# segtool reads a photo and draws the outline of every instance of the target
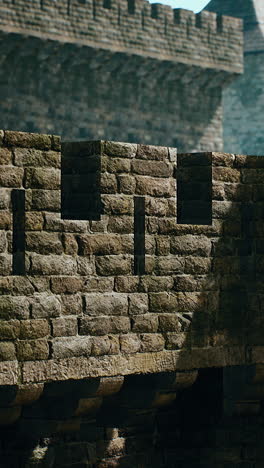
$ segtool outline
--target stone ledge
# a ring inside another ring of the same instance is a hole
[[[220,347],[208,349],[208,348],[201,349],[197,348],[190,351],[167,351],[137,354],[124,356],[116,355],[99,357],[79,358],[75,358],[56,360],[50,360],[43,362],[30,361],[22,364],[22,383],[30,383],[56,381],[61,381],[71,379],[77,380],[92,377],[110,376],[136,374],[148,374],[161,372],[170,372],[178,370],[188,370],[200,368],[220,367],[249,364],[253,362],[247,362],[245,347]],[[251,356],[258,355],[258,351],[254,349]],[[259,357],[258,362],[262,362]]]

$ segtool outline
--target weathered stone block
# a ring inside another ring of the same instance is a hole
[[[43,214],[39,212],[26,212],[25,215],[25,227],[26,231],[42,231],[44,223],[44,221]]]
[[[28,133],[13,131],[5,131],[4,141],[7,146],[15,147],[34,148],[38,149],[45,150],[51,149],[52,145],[52,135],[37,134],[33,133]]]
[[[11,165],[12,163],[12,154],[10,150],[6,148],[0,148],[0,165]]]
[[[31,204],[27,205],[27,209],[39,211],[52,211],[56,212],[60,211],[61,207],[61,196],[59,190],[50,190],[38,189],[34,189],[32,192]]]
[[[92,347],[91,354],[95,356],[99,356],[111,354],[118,354],[120,349],[119,343],[119,339],[117,336],[112,335],[108,336],[92,337]]]
[[[108,223],[107,228],[108,232],[118,233],[123,234],[132,233],[133,231],[134,222],[133,217],[129,216],[111,216]]]
[[[12,256],[5,253],[5,254],[0,255],[0,275],[3,276],[8,276],[12,274]]]
[[[213,218],[224,219],[226,218],[231,219],[229,218],[237,219],[240,213],[240,204],[238,203],[226,201],[213,201],[212,205],[213,217]]]
[[[30,278],[30,282],[34,289],[33,293],[34,292],[39,293],[47,292],[50,293],[50,278],[48,277],[43,276],[39,276],[35,275],[37,276],[31,276]]]
[[[60,173],[60,169],[50,168],[32,168],[25,168],[25,188],[30,188],[52,190],[60,189],[61,180]]]
[[[80,255],[116,255],[120,254],[133,253],[133,240],[132,236],[125,235],[121,236],[121,235],[108,234],[85,235],[78,236],[79,252]]]
[[[132,266],[131,257],[123,255],[111,255],[107,256],[97,257],[95,261],[96,266],[96,270],[99,275],[106,276],[110,276],[127,275],[131,274],[132,270]]]
[[[176,236],[171,238],[171,253],[175,255],[180,255],[182,256],[187,255],[191,255],[201,257],[208,257],[211,252],[211,240],[204,236],[198,236],[186,235],[184,236]]]
[[[162,335],[155,333],[156,334],[146,333],[148,334],[144,334],[140,335],[141,341],[141,347],[140,351],[143,352],[151,352],[160,351],[164,349],[165,341]]]
[[[159,324],[159,320],[157,316],[149,314],[147,314],[138,316],[132,318],[132,331],[136,333],[138,332],[141,333],[153,333],[157,332]]]
[[[155,197],[148,197],[148,196],[144,199],[146,200],[145,204],[146,214],[148,216],[154,216],[163,217],[168,216],[168,199],[161,198]]]
[[[163,333],[166,332],[176,332],[180,331],[180,327],[181,328],[179,323],[178,316],[174,314],[169,314],[163,313],[165,314],[159,314],[158,318],[159,322],[159,331]]]
[[[78,332],[77,319],[76,317],[65,317],[67,318],[58,317],[60,318],[52,319],[51,323],[52,325],[52,336],[57,337],[76,336]]]
[[[153,237],[153,236],[146,235],[145,238],[145,254],[148,255],[155,255],[156,251],[156,243],[154,238]]]
[[[7,244],[6,233],[2,231],[2,233],[0,230],[0,253],[2,253],[6,250]]]
[[[129,297],[129,314],[132,315],[144,314],[148,312],[148,295],[143,293],[136,293],[134,294],[130,294]]]
[[[176,294],[173,294],[165,292],[161,292],[159,293],[150,293],[149,296],[149,308],[151,312],[165,313],[166,312],[177,312],[178,308],[178,299]]]
[[[19,188],[22,186],[24,171],[22,168],[6,166],[2,166],[1,168],[0,177],[0,184],[2,187]]]
[[[14,340],[18,338],[20,333],[20,324],[19,320],[12,320],[8,321],[2,320],[0,322],[0,340]]]
[[[76,257],[77,265],[77,273],[80,275],[87,276],[94,275],[95,273],[95,261],[93,256],[82,257],[80,256],[78,257]]]
[[[112,215],[132,215],[133,213],[133,198],[128,196],[122,195],[117,196],[115,195],[102,195],[102,199],[103,211],[104,214]]]
[[[150,195],[156,197],[171,197],[175,195],[176,187],[174,179],[162,179],[150,177],[142,176],[136,176],[136,193],[139,195]]]
[[[118,292],[127,292],[127,293],[131,292],[135,292],[138,290],[139,282],[139,278],[136,276],[119,276],[115,278],[115,290]]]
[[[0,210],[0,229],[7,230],[11,229],[12,222],[11,218],[11,214],[9,211],[5,210]],[[1,198],[1,194],[0,192],[0,196]],[[0,203],[1,205],[1,201],[0,199]]]
[[[117,177],[119,189],[119,192],[125,194],[130,195],[135,193],[136,185],[136,183],[135,178],[130,175],[120,175]]]
[[[200,284],[199,286],[199,282],[196,277],[195,277],[191,275],[179,275],[174,278],[174,288],[172,288],[176,291],[182,292],[187,291],[195,291],[200,290],[205,287],[207,287],[207,277],[205,280],[202,276],[202,281],[206,284]]]
[[[77,336],[79,337],[55,338],[52,342],[52,357],[56,359],[60,359],[72,357],[87,356],[87,357],[91,355],[92,341],[90,337],[85,337]]]
[[[207,293],[205,292],[176,292],[175,295],[177,299],[177,303],[178,311],[181,312],[198,312],[205,311],[207,308]]]
[[[77,237],[73,234],[64,233],[62,236],[62,242],[64,250],[64,253],[67,255],[77,255],[78,251],[78,244],[76,238]]]
[[[105,141],[103,144],[102,148],[102,152],[105,154],[116,157],[129,158],[133,158],[136,156],[137,150],[137,144],[118,142]]]
[[[46,151],[38,150],[30,148],[14,148],[13,150],[15,161],[15,166],[21,166],[25,167],[29,166],[38,167],[46,167],[44,166],[51,167],[60,168],[61,162],[61,156],[59,152],[55,151]]]
[[[69,276],[71,277],[65,276],[59,276],[57,277],[52,277],[51,280],[51,289],[54,294],[60,294],[64,293],[71,294],[76,293],[80,291],[82,291],[84,281],[83,278],[76,276]]]
[[[45,339],[39,339],[35,340],[28,340],[18,341],[16,345],[17,353],[17,357],[19,361],[24,361],[43,360],[48,359],[49,354],[49,350],[48,341]]]
[[[181,349],[182,348],[189,345],[189,340],[187,335],[185,334],[187,333],[181,333],[169,332],[171,333],[166,333],[166,349],[171,350]]]
[[[92,318],[88,317],[80,319],[79,332],[82,335],[90,334],[91,335],[104,335],[112,333],[116,334],[117,333],[125,333],[129,332],[131,328],[130,323],[130,319],[127,317],[121,317],[117,316],[113,317],[105,317],[96,317]]]
[[[56,317],[60,315],[61,311],[61,304],[59,300],[56,296],[47,294],[43,294],[35,295],[32,304],[32,317],[35,318],[41,318]]]
[[[170,253],[170,238],[167,236],[159,236],[157,237],[156,238],[156,251],[157,255],[164,256],[168,256]]]
[[[132,162],[131,170],[136,174],[143,175],[145,175],[153,177],[172,177],[173,175],[173,167],[169,162],[161,161],[155,161],[135,159]]]
[[[83,312],[83,308],[82,299],[80,294],[62,294],[61,297],[61,313],[65,315],[79,315]]]
[[[144,276],[140,278],[140,289],[145,292],[154,292],[167,291],[173,288],[174,282],[173,283],[173,278],[170,276]]]
[[[0,209],[3,210],[8,209],[10,208],[11,200],[11,190],[9,189],[4,188],[0,188]]]
[[[50,335],[50,328],[49,324],[47,320],[40,320],[37,319],[33,320],[24,320],[20,322],[20,331],[19,338],[22,340],[29,340],[34,339],[43,338]]]
[[[31,267],[31,274],[36,275],[73,275],[77,273],[77,267],[75,258],[70,256],[62,255],[46,255],[32,254],[31,259],[32,264]]]
[[[140,144],[137,148],[137,153],[136,157],[140,159],[149,160],[162,161],[167,159],[168,157],[168,149],[169,148],[160,146],[144,145]]]
[[[103,155],[101,158],[101,170],[102,172],[115,173],[113,174],[122,173],[126,173],[130,172],[131,166],[131,161],[128,159],[119,158],[115,158]]]
[[[129,334],[121,335],[120,338],[120,342],[121,352],[125,354],[128,354],[135,353],[139,352],[141,345],[141,341],[139,337],[135,334],[133,334],[127,333]]]
[[[18,276],[11,276],[9,277],[4,277],[0,278],[0,295],[30,295],[34,293],[35,289],[28,277]]]
[[[239,183],[241,180],[241,174],[240,170],[228,167],[213,167],[212,170],[212,174],[213,180],[234,183]]]
[[[224,153],[220,152],[216,152],[218,153],[212,153],[212,166],[232,167],[233,167],[235,162],[236,156],[233,154]]]
[[[155,269],[157,274],[160,275],[164,276],[173,274],[184,273],[185,259],[184,257],[166,256],[159,256],[161,257],[156,257],[156,264]]]
[[[98,277],[94,276],[94,277],[85,278],[83,289],[84,292],[94,292],[98,293],[113,292],[114,288],[114,278],[108,277]]]
[[[12,361],[16,359],[16,352],[14,343],[10,342],[6,342],[2,341],[4,342],[0,342],[0,360],[3,361]]]
[[[14,318],[23,319],[29,318],[29,308],[30,304],[28,298],[21,296],[0,296],[0,318],[6,320]]]
[[[126,294],[112,293],[114,294],[85,294],[85,308],[84,312],[89,315],[97,315],[95,316],[104,315],[116,315],[120,316],[123,315],[127,315],[128,311],[128,298]]]
[[[107,232],[107,227],[109,220],[109,216],[101,214],[103,215],[100,216],[100,220],[94,220],[90,221],[88,228],[88,231],[89,229],[91,233],[106,232]],[[81,232],[87,232],[87,229],[86,229]]]
[[[111,194],[115,194],[118,192],[118,188],[116,176],[113,174],[106,173],[102,173],[101,175],[100,182],[101,191],[102,193]]]
[[[56,233],[40,232],[27,232],[26,235],[26,250],[35,252],[43,255],[54,254],[58,255],[62,254],[63,250],[62,244],[60,236]]]
[[[198,274],[198,275],[210,273],[212,261],[211,258],[195,257],[186,257],[185,262],[184,273],[187,274]]]

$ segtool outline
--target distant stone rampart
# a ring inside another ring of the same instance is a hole
[[[145,0],[60,0],[56,1],[52,0],[7,0],[0,5],[0,30],[8,32],[15,32],[19,34],[34,35],[43,39],[52,39],[64,42],[70,42],[103,49],[131,54],[137,54],[158,59],[195,65],[240,73],[242,69],[241,64],[242,24],[240,20],[227,17],[216,17],[215,13],[203,12],[197,15],[189,11],[178,9],[174,10],[170,7],[158,4],[150,4]]]

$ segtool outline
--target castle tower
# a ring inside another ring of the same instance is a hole
[[[243,76],[229,86],[224,93],[224,146],[226,151],[241,153],[252,153],[260,155],[263,153],[264,141],[264,128],[263,121],[264,99],[264,4],[262,0],[213,0],[204,8],[208,11],[215,12],[219,14],[235,16],[244,20],[244,57],[245,71]]]

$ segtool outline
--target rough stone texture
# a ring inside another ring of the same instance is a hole
[[[205,8],[207,11],[214,12],[218,14],[228,15],[243,19],[244,23],[244,61],[245,67],[244,74],[235,82],[229,85],[223,94],[224,117],[224,147],[225,151],[243,154],[249,154],[262,155],[264,142],[263,131],[263,123],[264,95],[263,91],[264,87],[263,76],[264,68],[264,30],[263,26],[264,22],[263,4],[262,0],[211,0]]]
[[[263,166],[259,158],[216,153],[178,154],[178,167],[175,171],[175,153],[171,148],[101,141],[63,144],[62,179],[62,210],[60,203],[50,208],[50,194],[60,200],[60,157],[58,139],[52,136],[4,132],[2,147],[3,175],[7,162],[12,188],[3,179],[1,189],[4,211],[10,214],[14,211],[12,190],[17,189],[17,168],[25,194],[25,234],[24,241],[25,257],[25,275],[11,275],[5,265],[16,258],[17,226],[4,223],[0,232],[0,246],[3,268],[0,303],[2,348],[1,360],[31,361],[30,368],[23,367],[22,379],[26,381],[60,380],[120,372],[157,372],[158,364],[142,357],[146,353],[162,353],[163,370],[172,371],[174,367],[210,367],[214,360],[219,366],[232,365],[233,360],[222,352],[223,347],[237,345],[242,349],[245,344],[253,347],[262,345],[261,332],[263,254],[262,199]],[[177,223],[176,215],[179,202],[194,204],[196,215],[205,184],[212,176],[212,222],[205,225]],[[144,275],[134,275],[134,196],[145,197],[145,235],[146,270]],[[80,370],[78,359],[91,354],[109,360],[100,362],[91,361]],[[192,347],[201,351],[187,364],[182,350]],[[76,364],[67,363],[68,372],[58,360],[77,358]],[[116,177],[129,177],[129,188],[117,181]],[[175,175],[179,186],[184,186],[175,203],[176,186]],[[189,178],[194,168],[196,185],[189,186]],[[90,198],[90,183],[99,191]],[[244,363],[245,359],[239,353],[235,363]],[[119,372],[112,357],[117,352]],[[126,357],[136,353],[137,357],[129,363]],[[38,361],[44,361],[42,371]]]
[[[190,11],[150,4],[145,0],[59,0],[55,2],[51,0],[6,0],[0,7],[1,63],[3,72],[0,87],[2,98],[0,126],[4,128],[29,132],[57,133],[68,139],[100,139],[119,140],[149,144],[177,146],[183,151],[208,150],[222,150],[222,88],[242,71],[242,40],[241,21],[227,17],[219,18],[213,13],[203,12],[197,15]],[[17,162],[22,162],[25,154],[20,148],[32,145],[20,139],[15,158]],[[39,142],[37,160],[41,151],[47,149],[49,142],[48,138]],[[9,144],[17,143],[12,135],[8,139]],[[108,177],[109,191],[115,187]],[[15,74],[12,56],[16,61]],[[129,185],[128,179],[123,179],[124,184]],[[2,161],[9,161],[6,154]],[[52,150],[48,156],[53,159]]]
[[[157,468],[175,466],[186,468],[202,465],[207,468],[263,467],[263,412],[264,350],[263,309],[264,237],[263,222],[263,163],[261,158],[217,153],[179,154],[176,162],[172,148],[98,141],[62,144],[62,185],[58,187],[60,154],[58,140],[51,136],[3,132],[2,149],[13,154],[8,161],[9,175],[19,167],[22,174],[20,191],[25,191],[25,208],[15,209],[16,179],[13,187],[0,187],[4,209],[15,222],[0,224],[0,246],[3,268],[0,279],[0,387],[1,393],[0,426],[9,425],[9,429],[1,432],[0,464],[4,467],[116,467]],[[135,259],[134,243],[143,241],[134,234],[135,196],[145,198],[145,251],[146,269],[141,275],[134,271]],[[208,194],[203,187],[209,179],[212,186],[210,205],[212,212],[207,224],[180,224],[176,214],[180,203],[191,204],[190,215],[196,219]],[[43,202],[55,191],[62,204],[52,208]],[[130,177],[129,187],[114,181],[118,177]],[[197,183],[187,176],[197,174]],[[249,436],[242,431],[246,425],[249,429]],[[254,430],[260,439],[251,439]],[[9,156],[3,156],[3,169]],[[34,191],[35,201],[30,203]]]

